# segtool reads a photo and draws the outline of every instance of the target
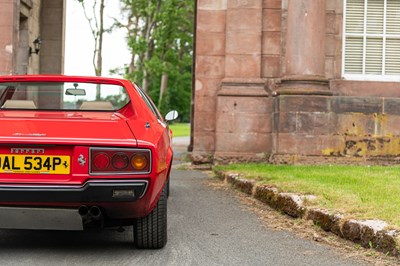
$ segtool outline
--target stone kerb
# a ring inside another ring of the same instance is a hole
[[[336,214],[324,209],[313,208],[304,206],[305,201],[315,199],[315,196],[307,196],[290,193],[280,193],[277,188],[269,185],[259,184],[254,180],[250,180],[243,178],[238,174],[215,171],[216,176],[223,181],[231,185],[236,189],[243,192],[268,205],[275,209],[279,210],[294,218],[300,218],[313,221],[314,224],[319,226],[324,230],[335,234],[341,237],[357,243],[366,248],[372,248],[378,251],[398,257],[400,254],[399,242],[400,244],[400,232],[393,230],[386,230],[388,226],[386,222],[378,220],[347,220],[343,214]]]

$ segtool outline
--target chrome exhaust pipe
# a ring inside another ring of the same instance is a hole
[[[100,220],[102,217],[102,213],[100,208],[96,206],[91,206],[93,207],[90,207],[89,211],[89,215],[95,220]]]

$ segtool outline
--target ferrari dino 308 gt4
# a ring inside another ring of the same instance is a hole
[[[134,243],[137,248],[162,248],[167,242],[167,199],[169,191],[169,176],[173,154],[171,147],[171,133],[165,121],[175,119],[177,115],[176,111],[170,112],[164,120],[150,98],[136,85],[124,79],[54,75],[0,76],[0,228],[16,229],[71,230],[82,230],[92,227],[116,227],[133,225]]]

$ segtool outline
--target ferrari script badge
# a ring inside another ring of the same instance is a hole
[[[16,154],[44,154],[45,152],[45,150],[41,148],[11,148],[11,153]]]
[[[78,161],[82,167],[83,166],[86,164],[86,160],[84,156],[81,154],[80,155],[78,159]]]

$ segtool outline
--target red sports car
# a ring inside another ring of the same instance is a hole
[[[0,76],[0,228],[18,229],[71,230],[82,230],[93,227],[125,226],[134,225],[134,245],[139,248],[162,248],[167,243],[167,199],[169,191],[169,176],[173,154],[171,147],[171,133],[165,121],[175,119],[177,115],[176,111],[170,112],[164,120],[151,100],[139,87],[127,80],[111,78],[52,75],[27,75],[23,76]]]

